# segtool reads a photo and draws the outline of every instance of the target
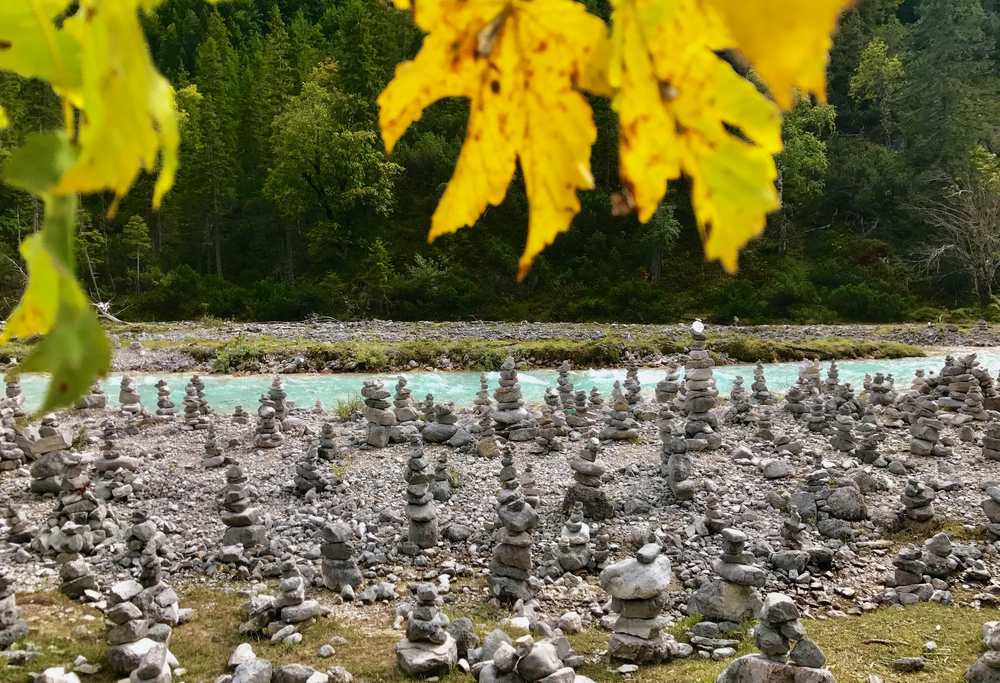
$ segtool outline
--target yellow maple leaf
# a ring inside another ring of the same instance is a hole
[[[823,102],[826,97],[826,71],[829,51],[832,45],[832,35],[841,13],[854,4],[857,0],[759,0],[755,2],[727,0],[704,0],[724,23],[733,41],[728,47],[737,48],[747,58],[781,107],[787,110],[794,104],[796,90],[813,94]]]
[[[453,176],[433,216],[429,239],[473,225],[489,205],[501,203],[519,162],[523,173],[530,206],[527,244],[519,262],[519,279],[527,274],[535,257],[562,232],[566,231],[580,207],[577,190],[593,188],[589,157],[596,135],[591,109],[578,88],[608,89],[600,58],[607,56],[607,26],[574,0],[396,0],[397,6],[411,9],[416,24],[428,33],[415,60],[399,65],[394,79],[379,98],[380,126],[388,151],[431,103],[446,97],[464,97],[470,99],[470,113],[465,140]]]
[[[9,120],[6,111],[2,105],[0,105],[0,129],[6,128],[9,124]]]
[[[780,206],[774,183],[777,174],[773,155],[781,150],[781,120],[779,108],[716,54],[732,41],[724,25],[714,13],[704,11],[700,0],[616,0],[613,4],[613,30],[609,79],[617,94],[612,102],[620,118],[620,173],[643,223],[652,217],[664,195],[668,182],[685,175],[691,178],[693,207],[708,259],[718,259],[728,271],[735,271],[740,247],[763,230],[767,214]]]
[[[73,96],[81,83],[78,43],[56,27],[56,17],[66,10],[70,0],[4,0],[0,5],[0,70],[12,71],[28,78],[40,78],[48,81],[56,91],[65,96]]]
[[[177,167],[179,136],[173,89],[157,70],[152,62],[138,15],[141,1],[144,8],[153,6],[149,0],[118,0],[111,2],[96,0],[81,0],[79,11],[65,22],[64,31],[78,41],[83,75],[81,93],[82,114],[79,137],[80,153],[76,164],[67,171],[55,190],[61,194],[94,192],[111,190],[120,198],[127,192],[142,170],[153,172],[159,163],[159,175],[154,189],[153,204],[157,208],[163,196],[172,186]]]

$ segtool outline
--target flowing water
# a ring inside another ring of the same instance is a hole
[[[328,410],[338,402],[358,398],[363,380],[375,377],[383,379],[391,391],[396,374],[346,374],[291,374],[282,376],[289,400],[301,407],[311,407],[318,399]],[[269,388],[272,377],[260,375],[203,375],[206,397],[215,409],[228,412],[240,405],[250,411],[256,410],[257,398]],[[429,391],[438,401],[452,401],[459,407],[471,404],[479,387],[479,372],[420,372],[406,373],[414,398],[422,400]],[[860,391],[864,374],[893,373],[899,388],[908,387],[914,371],[921,368],[935,372],[943,365],[945,354],[926,357],[879,360],[838,361],[841,382],[851,383]],[[180,409],[189,375],[153,375],[131,374],[145,406],[154,408],[156,401],[155,383],[162,377],[170,384],[174,403]],[[576,389],[590,390],[594,385],[607,397],[615,380],[625,380],[625,368],[572,371],[571,378]],[[558,373],[554,370],[532,370],[519,372],[522,391],[526,402],[542,402],[546,387],[555,386]],[[796,363],[765,364],[766,381],[772,391],[783,393],[796,381],[800,364]],[[752,380],[753,364],[715,367],[715,377],[720,393],[728,396],[734,377],[743,376],[748,388]],[[39,405],[48,380],[42,376],[25,375],[22,380],[27,409],[34,409]],[[638,372],[646,394],[651,397],[654,385],[664,377],[663,368],[644,368]],[[1000,348],[975,349],[982,364],[995,374],[1000,366]],[[115,374],[102,383],[110,406],[116,405],[121,374]],[[496,387],[497,373],[487,373],[492,391]]]

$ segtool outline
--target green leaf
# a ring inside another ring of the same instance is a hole
[[[49,193],[59,181],[66,169],[70,167],[75,159],[75,154],[72,146],[62,132],[29,133],[24,144],[12,153],[3,165],[2,172],[3,181],[12,186],[39,196]]]

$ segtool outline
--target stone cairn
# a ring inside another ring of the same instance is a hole
[[[512,357],[508,357],[501,367],[499,374],[499,385],[494,394],[496,402],[496,408],[492,413],[493,420],[498,425],[497,432],[515,442],[525,442],[534,439],[536,435],[535,421],[525,407],[518,379],[516,367]]]
[[[189,382],[185,388],[185,396],[182,403],[185,428],[189,430],[203,430],[207,429],[211,423],[207,416],[202,413],[200,401],[195,385]]]
[[[563,451],[565,447],[562,441],[559,437],[559,428],[554,416],[553,409],[547,406],[542,409],[542,415],[538,423],[537,434],[532,452],[538,454],[546,454]]]
[[[764,600],[759,623],[753,630],[754,640],[761,653],[744,656],[732,662],[717,679],[717,683],[741,683],[749,681],[787,681],[791,683],[835,683],[832,673],[825,669],[826,658],[815,642],[808,638],[801,622],[799,609],[789,596],[778,593],[769,593]]]
[[[53,552],[60,556],[81,554],[90,555],[95,547],[119,533],[118,521],[111,509],[94,494],[87,471],[88,462],[73,452],[62,473],[61,488],[56,507],[46,520],[46,527],[41,528],[31,547],[41,553]]]
[[[31,492],[42,495],[59,493],[62,488],[63,472],[70,464],[79,460],[80,456],[69,451],[70,445],[68,439],[60,435],[58,428],[54,426],[54,419],[47,415],[43,420],[39,432],[40,438],[30,444],[29,449],[36,459],[32,463],[29,470],[31,478],[29,488]],[[52,431],[52,438],[42,435],[43,430],[47,432]]]
[[[412,396],[412,392],[408,387],[407,379],[402,375],[397,378],[397,383],[395,387],[395,393],[393,401],[393,410],[398,424],[407,423],[416,421],[419,417]]]
[[[206,433],[206,436],[201,464],[205,469],[213,469],[226,466],[234,462],[228,456],[224,455],[218,443],[218,439],[213,424],[210,424],[209,428]]]
[[[16,435],[14,430],[6,427],[0,427],[0,472],[7,472],[16,470],[23,466],[24,462],[24,452],[16,443]]]
[[[612,597],[612,610],[618,613],[609,643],[608,654],[611,659],[628,661],[636,664],[657,663],[669,660],[675,652],[677,645],[670,636],[662,632],[668,621],[659,615],[665,606],[665,595],[672,577],[670,561],[657,543],[643,545],[636,556],[607,566],[600,574],[600,585]]]
[[[455,408],[453,402],[443,402],[434,404],[431,420],[426,424],[421,432],[424,441],[430,443],[445,443],[452,439],[459,430],[458,423],[459,419],[455,412]]]
[[[630,407],[626,398],[622,391],[621,384],[616,380],[612,390],[612,405],[607,420],[607,424],[599,437],[604,440],[632,440],[639,437],[639,426],[635,419],[631,416]]]
[[[456,666],[458,658],[458,648],[455,639],[447,630],[450,622],[447,616],[440,611],[437,605],[438,597],[437,592],[433,585],[425,583],[415,586],[416,605],[410,611],[407,622],[406,636],[397,643],[395,650],[399,669],[406,675],[415,677],[438,676],[447,674]]]
[[[128,499],[139,485],[138,474],[140,463],[136,458],[121,455],[115,442],[116,432],[114,421],[107,418],[102,424],[102,436],[101,457],[94,462],[94,468],[98,477],[94,490],[95,496],[101,500],[112,500],[123,501]]]
[[[686,414],[685,434],[688,440],[688,451],[717,450],[722,444],[721,435],[717,433],[718,419],[713,412],[716,402],[712,368],[714,364],[705,346],[706,338],[703,326],[698,320],[692,327],[692,344],[685,367]]]
[[[453,494],[451,479],[448,469],[448,458],[447,453],[441,453],[438,457],[435,465],[433,481],[431,485],[431,492],[435,500],[439,502],[448,502],[451,498]]]
[[[248,425],[250,421],[250,416],[241,405],[237,405],[235,408],[231,419],[234,424],[241,425]]]
[[[533,509],[538,510],[541,504],[541,491],[538,487],[534,474],[532,464],[528,462],[520,478],[520,486],[526,501]]]
[[[502,487],[498,497],[498,528],[494,555],[489,567],[489,584],[492,595],[504,603],[513,603],[519,600],[529,601],[533,598],[528,581],[532,571],[532,530],[538,525],[538,515],[527,502],[520,488],[510,450],[505,450],[500,477]]]
[[[21,614],[16,602],[16,596],[13,583],[5,568],[0,568],[0,650],[5,650],[28,633],[27,623],[21,618]]]
[[[99,598],[97,579],[92,568],[84,557],[78,554],[64,553],[59,564],[60,592],[73,600]],[[82,534],[77,534],[75,524],[71,529],[68,524],[64,529],[64,535],[67,539],[67,547]]]
[[[8,503],[5,507],[3,513],[6,530],[5,540],[9,543],[21,545],[30,543],[37,533],[37,528],[30,521],[22,509],[12,503]]]
[[[895,402],[895,393],[892,388],[885,380],[885,375],[879,371],[875,375],[868,390],[870,403],[875,406],[885,407],[891,405]]]
[[[569,377],[572,367],[569,361],[564,360],[560,365],[558,369],[557,389],[559,396],[561,405],[564,410],[569,411],[575,408],[574,387],[572,382]]]
[[[751,386],[752,396],[753,401],[758,405],[772,405],[774,401],[773,397],[767,385],[764,367],[759,361],[754,368],[754,380]]]
[[[756,589],[764,585],[767,577],[766,572],[753,564],[753,555],[743,550],[748,538],[743,532],[732,528],[722,530],[723,544],[723,554],[713,567],[719,578],[704,584],[689,597],[687,612],[700,614],[709,622],[728,622],[737,624],[760,613],[761,602]]]
[[[830,444],[833,449],[843,456],[848,457],[854,452],[857,446],[854,434],[855,420],[848,414],[838,414],[835,419],[833,425],[833,434],[830,440]]]
[[[592,388],[588,398],[589,406],[594,412],[599,414],[603,409],[605,401],[599,389],[596,386]]]
[[[993,621],[984,623],[982,627],[982,640],[986,650],[966,672],[964,679],[967,683],[997,683],[1000,679],[1000,622]]]
[[[734,380],[730,395],[730,405],[726,412],[724,421],[728,424],[746,424],[750,422],[752,417],[751,413],[752,409],[747,391],[744,385],[744,381],[742,376],[737,376]]]
[[[293,645],[301,642],[302,637],[298,630],[298,625],[323,614],[323,609],[316,600],[306,599],[305,581],[295,562],[285,561],[281,566],[281,579],[278,586],[279,597],[264,595],[253,595],[243,608],[246,619],[240,626],[240,633],[251,634],[266,632],[273,642],[281,642],[288,645]]]
[[[403,544],[402,550],[405,554],[416,555],[422,551],[433,547],[438,543],[439,535],[436,505],[430,487],[432,479],[420,440],[414,439],[411,443],[411,449],[404,476],[407,485],[406,492],[406,515],[409,521],[408,541]]]
[[[131,416],[139,416],[142,412],[141,400],[137,391],[131,378],[130,379],[127,375],[123,376],[120,384],[119,401],[121,412]]]
[[[319,436],[317,454],[320,460],[327,462],[334,462],[340,459],[340,453],[336,443],[333,424],[324,421]]]
[[[132,578],[114,584],[108,592],[105,616],[108,627],[106,637],[109,647],[107,657],[111,670],[119,676],[130,677],[130,681],[150,680],[159,681],[171,681],[168,667],[177,665],[176,659],[166,649],[166,639],[169,634],[169,629],[154,628],[157,623],[144,613],[140,599],[144,591],[142,584]],[[140,678],[139,670],[143,671],[144,676],[159,665],[160,678]],[[162,676],[163,669],[167,669],[166,677]],[[160,637],[164,642],[155,639]]]
[[[284,442],[281,426],[281,422],[274,401],[265,393],[259,400],[260,404],[257,413],[257,421],[255,429],[254,445],[256,448],[267,449],[278,447]]]
[[[268,390],[267,396],[271,404],[275,411],[275,415],[280,424],[282,423],[288,415],[289,407],[287,403],[287,393],[284,389],[283,382],[280,376],[275,376]]]
[[[822,399],[816,396],[810,404],[809,411],[805,418],[806,429],[811,433],[818,434],[825,434],[829,430],[829,426]]]
[[[881,597],[883,602],[900,604],[905,606],[928,601],[951,602],[951,596],[943,581],[956,571],[959,562],[952,552],[952,543],[947,534],[940,533],[926,541],[923,548],[913,545],[904,546],[897,554],[893,561],[894,573],[886,582],[890,587]]]
[[[95,381],[90,388],[87,394],[81,397],[75,407],[79,410],[104,410],[107,406],[107,397],[99,381]]]
[[[585,568],[590,564],[591,557],[590,550],[590,527],[585,523],[582,503],[577,502],[574,506],[571,515],[564,523],[558,542],[558,562],[563,571],[572,573]]]
[[[688,451],[688,444],[683,432],[677,423],[669,403],[663,403],[660,408],[659,419],[659,431],[661,442],[661,475],[665,477],[675,499],[679,501],[692,500],[699,487],[698,482],[693,476],[693,466]]]
[[[598,521],[608,519],[613,516],[614,509],[602,488],[602,478],[606,471],[605,466],[597,461],[600,450],[599,439],[591,438],[586,440],[580,453],[569,461],[574,482],[567,490],[562,505],[563,515],[569,515],[577,504],[581,504],[587,518]]]
[[[593,425],[594,419],[590,412],[588,404],[586,391],[582,390],[575,391],[573,409],[566,412],[566,421],[569,428],[579,431],[589,430]]]
[[[166,553],[166,535],[158,529],[156,524],[144,510],[133,510],[131,520],[131,524],[123,535],[125,550],[117,562],[124,567],[141,567],[142,559],[147,556],[157,556]]]
[[[672,362],[668,365],[664,379],[657,383],[655,387],[655,397],[657,402],[661,404],[675,405],[681,382],[677,364]]]
[[[808,394],[821,389],[821,367],[817,360],[803,362],[799,369],[799,383]]]
[[[480,373],[479,380],[480,387],[474,400],[475,409],[476,413],[480,415],[484,412],[489,412],[493,410],[494,406],[489,394],[489,386],[488,379],[485,373]]]
[[[176,409],[174,404],[171,399],[171,392],[168,384],[165,380],[161,379],[155,385],[157,393],[157,404],[156,415],[161,417],[168,418],[173,417],[176,413]]]
[[[367,435],[367,445],[377,448],[383,448],[389,444],[391,433],[391,428],[397,424],[396,414],[390,409],[391,405],[388,400],[390,393],[385,389],[382,380],[365,380],[361,393],[365,404],[365,416],[368,422]]]
[[[959,409],[963,416],[967,416],[973,420],[979,422],[984,422],[989,419],[989,415],[984,406],[984,396],[982,390],[977,382],[973,382],[966,394],[963,406]]]
[[[226,528],[222,542],[223,546],[241,546],[245,549],[266,546],[266,530],[260,510],[255,506],[256,492],[248,483],[246,472],[238,463],[228,469],[226,473],[226,485],[222,499],[222,521]]]
[[[1000,540],[1000,487],[994,486],[989,486],[985,492],[987,497],[982,503],[981,507],[989,522],[986,526],[987,531],[991,540]]]
[[[932,521],[935,516],[934,502],[936,494],[933,488],[926,484],[915,479],[909,479],[901,495],[901,501],[903,505],[903,515],[905,519],[920,523],[927,523]]]
[[[858,431],[859,439],[855,454],[862,463],[871,465],[884,466],[888,464],[886,460],[879,453],[880,444],[885,439],[884,434],[880,427],[877,423],[864,420],[858,426]]]
[[[321,557],[321,572],[324,585],[327,589],[352,595],[354,590],[359,587],[362,581],[362,576],[355,558],[354,535],[349,525],[342,521],[325,523],[321,529],[320,553]]]
[[[543,398],[544,405],[552,410],[557,410],[561,407],[560,398],[556,391],[551,387],[546,387]]]
[[[796,420],[802,417],[808,410],[805,402],[806,394],[798,382],[790,387],[785,396],[785,400],[784,409]]]
[[[202,379],[197,375],[193,375],[189,383],[195,388],[195,392],[201,414],[206,415],[211,415],[213,412],[207,400],[205,392],[205,385]]]
[[[504,632],[497,630],[487,636],[477,667],[482,666],[477,679],[483,683],[490,681],[503,681],[507,683],[537,683],[543,681],[554,683],[587,683],[590,679],[575,674],[573,666],[580,666],[583,658],[572,653],[565,636],[554,636],[536,642],[531,635],[524,635],[512,642]],[[488,660],[485,652],[489,646],[493,653]],[[478,653],[474,649],[469,656]]]
[[[917,403],[917,411],[914,415],[915,420],[911,423],[910,430],[911,437],[910,446],[910,451],[913,455],[924,456],[932,456],[944,457],[950,454],[949,450],[939,443],[941,431],[944,427],[943,423],[937,419],[937,412],[934,403],[923,396]]]
[[[822,385],[822,393],[830,395],[836,393],[837,388],[839,385],[839,368],[836,360],[832,360],[828,368],[827,375]]]
[[[771,444],[775,441],[771,412],[769,408],[765,407],[755,410],[754,421],[756,425],[756,429],[754,435],[755,439]]]
[[[635,413],[642,399],[641,392],[641,385],[638,374],[638,367],[631,360],[626,370],[626,378],[623,384],[625,392],[625,398],[628,404],[630,412]]]
[[[14,407],[14,417],[19,418],[26,414],[23,412],[24,398],[19,376],[15,375],[5,375],[5,397],[10,404]]]
[[[295,492],[302,496],[314,495],[330,489],[333,485],[329,477],[319,468],[318,453],[318,448],[314,445],[308,448],[296,465],[294,480]]]
[[[477,432],[477,440],[476,451],[480,457],[487,458],[495,458],[499,453],[498,445],[491,411],[483,410],[480,415],[479,428]]]

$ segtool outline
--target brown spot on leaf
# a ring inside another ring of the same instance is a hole
[[[0,50],[8,50],[12,49],[13,45],[10,41],[4,40],[0,40]]]
[[[499,94],[501,89],[500,81],[494,80],[490,84],[490,88],[493,94]]]

